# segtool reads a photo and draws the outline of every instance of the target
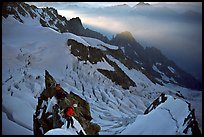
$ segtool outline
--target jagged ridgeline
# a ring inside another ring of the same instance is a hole
[[[169,59],[158,49],[154,47],[147,47],[145,48],[141,45],[136,40],[130,32],[126,31],[118,34],[109,41],[110,44],[119,46],[123,51],[125,55],[126,56],[130,58],[135,63],[136,63],[139,68],[144,68],[139,71],[142,71],[153,83],[157,83],[162,85],[168,83],[172,83],[181,86],[193,89],[201,90],[202,88],[202,83],[197,80],[191,75],[182,70],[181,68],[176,65],[173,61]]]
[[[100,130],[100,126],[98,124],[94,123],[91,122],[92,118],[91,116],[89,104],[84,100],[74,93],[70,91],[70,93],[67,93],[66,97],[66,101],[65,99],[58,104],[59,106],[58,108],[55,104],[52,109],[52,112],[48,111],[47,113],[48,106],[51,101],[51,98],[55,95],[55,91],[54,88],[56,83],[55,79],[51,76],[47,70],[45,70],[45,83],[46,87],[45,88],[38,99],[38,103],[36,108],[36,112],[34,113],[33,118],[34,122],[33,123],[33,127],[34,135],[42,135],[48,131],[55,128],[61,128],[62,125],[64,125],[64,121],[61,120],[62,116],[60,113],[60,110],[66,108],[66,107],[71,105],[74,101],[78,106],[79,107],[75,108],[76,114],[75,119],[79,122],[86,133],[88,135],[97,135]],[[62,89],[63,91],[63,86]]]
[[[105,42],[108,42],[108,38],[105,36],[104,36],[98,32],[92,30],[87,28],[84,28],[81,21],[79,17],[73,18],[69,20],[68,20],[63,16],[59,15],[57,10],[51,7],[42,8],[38,8],[34,5],[30,5],[24,2],[3,2],[2,11],[2,17],[3,15],[6,19],[8,16],[9,15],[13,15],[15,19],[21,22],[22,23],[24,23],[24,19],[23,21],[22,17],[27,17],[29,16],[33,18],[31,19],[38,19],[39,17],[39,23],[44,27],[49,27],[61,33],[68,32],[69,32],[73,33],[77,35],[91,37],[99,39]]]
[[[24,3],[16,3],[8,3],[3,7],[2,16],[2,38],[3,58],[2,107],[2,124],[3,130],[2,134],[28,134],[43,135],[59,128],[64,131],[74,131],[66,134],[76,134],[74,128],[66,129],[66,124],[60,111],[74,102],[78,104],[78,108],[75,110],[77,114],[74,118],[75,128],[80,122],[80,128],[84,130],[83,132],[89,135],[120,134],[152,134],[152,130],[157,134],[191,134],[189,123],[193,124],[188,104],[183,101],[188,101],[192,102],[192,108],[195,108],[199,125],[202,120],[201,98],[202,92],[183,88],[184,87],[198,88],[201,86],[187,74],[183,73],[173,62],[169,60],[157,49],[152,47],[144,48],[137,42],[130,32],[125,32],[118,34],[110,41],[106,42],[93,38],[95,36],[86,37],[79,34],[84,30],[80,18],[74,18],[66,22],[65,18],[58,15],[57,10],[50,8],[40,8]],[[63,92],[67,94],[65,99],[57,103],[54,97],[55,93],[54,88],[57,82],[61,83]],[[166,93],[167,100],[160,102],[160,97],[153,103],[151,102],[162,93]],[[174,87],[167,87],[165,83],[172,83]],[[179,95],[183,100],[177,99],[175,93]],[[181,90],[181,94],[176,93],[177,89]],[[155,109],[151,109],[154,103]],[[177,87],[177,85],[181,85],[182,87]]]
[[[124,64],[124,61],[129,62],[125,64],[131,64],[131,68],[126,65],[130,70],[132,68],[140,71],[148,77],[153,83],[163,85],[170,83],[181,86],[193,89],[200,90],[202,89],[202,83],[197,80],[191,75],[187,73],[178,67],[174,62],[170,60],[158,49],[154,47],[149,47],[143,48],[135,39],[130,32],[125,31],[118,34],[110,40],[105,36],[104,36],[98,32],[91,30],[87,28],[85,29],[79,17],[73,18],[69,20],[62,16],[58,14],[57,10],[53,8],[37,8],[36,6],[32,5],[22,2],[4,2],[2,9],[2,17],[7,18],[10,14],[17,20],[22,23],[25,23],[24,18],[32,18],[32,20],[36,20],[41,26],[51,28],[61,33],[68,32],[75,34],[79,36],[84,36],[98,39],[104,42],[109,44],[118,46],[122,51],[110,51],[115,54],[114,58],[118,59],[117,56],[124,54],[122,58]],[[127,89],[130,85],[133,86],[134,84],[131,80],[127,80],[128,78],[122,74],[122,71],[120,76],[116,76],[117,70],[115,67],[116,71],[115,73],[104,70],[98,70],[103,74],[114,81],[118,84],[126,82],[130,82],[126,85],[122,85],[122,87]],[[95,63],[101,55],[100,52],[92,48],[90,50],[94,51],[92,59],[88,60],[93,62],[90,63]],[[118,81],[117,79],[124,76],[124,81]],[[76,53],[73,48],[72,53],[76,55]],[[82,56],[82,57],[86,57],[85,56],[87,52]],[[83,58],[83,60],[87,60],[87,58]],[[122,61],[121,59],[118,61]]]
[[[190,131],[192,134],[193,135],[201,135],[201,132],[198,126],[198,123],[196,119],[195,113],[195,109],[192,109],[191,103],[190,103],[187,101],[184,102],[187,104],[188,108],[188,112],[189,112],[186,116],[182,122],[182,126],[178,126],[178,122],[174,117],[176,116],[172,116],[176,114],[172,114],[171,110],[168,108],[159,107],[161,108],[159,109],[164,109],[169,112],[169,113],[172,117],[172,118],[177,124],[177,133],[180,129],[180,133],[181,132],[185,134],[186,134]],[[146,110],[145,109],[144,115],[146,115],[150,113],[155,109],[158,109],[158,106],[162,106],[159,104],[166,103],[167,99],[171,97],[168,95],[167,97],[163,92],[159,97],[154,100]],[[176,92],[176,97],[174,97],[174,99],[175,101],[180,99],[184,99],[184,97],[179,91],[177,94]]]

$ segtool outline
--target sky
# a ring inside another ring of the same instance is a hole
[[[25,2],[27,3],[35,5],[39,7],[53,6],[57,8],[61,8],[65,5],[80,5],[86,7],[104,7],[108,6],[119,5],[126,4],[130,6],[134,6],[140,2]],[[168,4],[173,5],[177,4],[194,5],[199,5],[202,3],[200,2],[146,2],[144,3],[148,3],[152,5],[159,4]]]
[[[68,19],[79,16],[85,28],[89,28],[93,30],[97,31],[105,35],[110,39],[112,36],[124,31],[130,31],[134,37],[143,47],[152,46],[156,47],[162,51],[162,53],[172,60],[180,67],[185,71],[193,75],[198,79],[202,79],[202,2],[148,2],[151,6],[152,9],[150,11],[141,9],[135,11],[135,6],[139,2],[48,2],[31,2],[28,4],[33,4],[39,7],[53,7],[57,9],[59,14],[66,17]],[[129,7],[122,10],[116,9],[113,11],[110,10],[116,5],[122,5],[126,3]],[[167,13],[169,16],[165,16],[161,13]],[[172,12],[175,15],[171,16]]]

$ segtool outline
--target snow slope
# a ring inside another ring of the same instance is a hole
[[[32,131],[27,129],[28,128],[24,128],[23,126],[21,126],[10,120],[8,118],[6,113],[2,112],[2,134],[5,135],[32,135],[33,133]]]
[[[183,126],[183,122],[185,118],[182,116],[187,116],[190,112],[188,109],[188,104],[182,100],[180,99],[175,99],[171,96],[168,95],[166,101],[158,106],[156,109],[154,109],[149,113],[145,115],[138,115],[138,116],[133,124],[128,125],[127,128],[120,134],[128,134],[132,135],[136,134],[145,135],[180,135],[184,134],[183,131],[185,127]]]
[[[85,131],[83,129],[78,121],[73,117],[74,123],[74,127],[76,128],[66,128],[67,126],[67,120],[64,125],[63,124],[61,128],[58,128],[52,129],[48,131],[43,135],[79,135],[77,134],[81,131],[80,130],[86,135]]]
[[[88,42],[92,47],[98,48],[102,50],[107,50],[105,49],[107,48],[116,50],[117,48],[118,50],[118,47],[113,45],[107,44],[97,39],[88,37],[84,37],[82,36],[81,38]],[[103,47],[107,47],[105,48]]]
[[[105,60],[96,64],[91,64],[90,62],[78,61],[76,57],[72,55],[70,49],[67,45],[67,39],[73,39],[87,46],[100,46],[102,42],[95,39],[82,37],[69,33],[59,33],[49,28],[45,28],[34,23],[32,24],[26,23],[26,25],[18,22],[14,18],[10,16],[6,19],[2,17],[2,115],[2,126],[3,130],[2,134],[32,134],[33,124],[32,119],[37,103],[37,98],[43,90],[45,86],[44,79],[44,72],[46,69],[67,92],[71,91],[83,98],[90,104],[91,114],[93,118],[93,122],[99,124],[101,127],[99,134],[120,134],[129,125],[140,118],[144,111],[155,98],[163,92],[171,93],[172,97],[176,91],[181,89],[179,87],[163,86],[153,84],[144,74],[136,70],[130,70],[119,61],[110,57],[132,80],[136,82],[137,87],[131,87],[127,90],[125,90],[120,86],[116,84],[96,70],[100,68],[114,71],[114,68],[109,64]],[[201,96],[196,96],[199,100],[188,99],[198,105],[197,107],[201,106]],[[47,134],[52,134],[56,132],[60,134],[66,132],[62,129],[59,129],[62,131],[51,131]],[[193,91],[189,91],[188,97],[197,94]],[[105,46],[112,49],[117,49],[116,46],[104,45]],[[202,121],[200,109],[198,115]],[[163,109],[160,113],[166,113]],[[10,130],[10,128],[16,128],[16,130]],[[141,132],[145,133],[146,132],[141,130]]]
[[[51,130],[50,130],[43,135],[77,135],[77,133],[71,129],[66,129],[68,130],[60,128],[56,128]]]

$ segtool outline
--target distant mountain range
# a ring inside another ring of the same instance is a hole
[[[106,37],[99,33],[89,29],[84,29],[83,25],[79,17],[68,20],[57,13],[54,8],[41,8],[21,2],[10,2],[8,3],[3,3],[2,18],[2,127],[2,135],[9,135],[14,134],[37,135],[56,134],[79,134],[79,129],[87,135],[108,134],[155,134],[194,135],[201,134],[200,130],[202,118],[202,91],[191,89],[202,89],[202,85],[191,76],[183,71],[172,61],[165,57],[158,48],[150,47],[143,48],[132,35],[129,31],[125,31],[118,34],[106,42]],[[78,105],[74,109],[77,114],[73,116],[75,129],[72,128],[66,129],[66,121],[61,110],[75,103]],[[55,97],[56,93],[55,86],[58,82],[61,86],[61,89],[67,97],[59,101]],[[62,132],[54,132],[57,130]]]
[[[136,6],[149,6],[151,4],[143,2],[138,2],[140,3],[136,4]]]
[[[166,83],[171,83],[176,84],[190,88],[195,89],[202,89],[202,84],[189,74],[180,69],[174,62],[168,59],[163,55],[159,49],[152,47],[148,47],[144,49],[139,43],[135,40],[130,32],[123,32],[117,35],[110,40],[105,36],[104,36],[98,32],[91,30],[87,28],[84,28],[79,17],[73,18],[69,20],[62,16],[58,14],[57,10],[53,8],[37,8],[36,6],[27,4],[22,2],[18,2],[14,3],[4,3],[2,12],[2,16],[7,17],[11,15],[20,22],[23,23],[25,18],[29,18],[38,20],[40,24],[44,27],[49,27],[61,33],[70,32],[80,36],[84,36],[89,37],[96,38],[102,41],[113,45],[117,45],[125,55],[123,59],[128,58],[134,62],[129,68],[133,68],[138,69],[144,73],[149,79],[155,83],[163,84]],[[148,5],[150,5],[146,3],[140,3],[135,6]],[[130,8],[126,5],[121,5],[127,8]]]
[[[139,3],[132,7],[126,4],[110,6],[105,7],[97,9],[98,8],[94,9],[96,13],[97,12],[107,14],[109,13],[117,15],[119,13],[125,16],[126,15],[135,17],[140,16],[142,16],[153,19],[158,19],[172,21],[180,21],[184,22],[188,21],[192,22],[201,21],[202,19],[202,15],[199,13],[193,10],[188,10],[184,12],[181,12],[182,10],[178,12],[179,9],[177,8],[170,8],[171,6],[163,4],[164,5],[158,4],[152,5],[148,3],[143,2],[139,2]]]

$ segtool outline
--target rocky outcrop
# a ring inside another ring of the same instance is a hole
[[[166,98],[164,93],[162,93],[159,97],[154,100],[145,111],[144,114],[147,114],[157,107],[159,104],[160,106],[160,104],[165,102],[167,98]]]
[[[66,98],[58,103],[58,105],[54,105],[51,112],[47,111],[49,103],[50,103],[52,98],[55,94],[54,88],[56,83],[56,82],[52,76],[51,76],[47,70],[45,72],[45,83],[46,87],[45,88],[38,99],[38,103],[36,109],[36,111],[33,116],[33,127],[34,135],[42,135],[48,131],[54,128],[60,128],[64,123],[64,121],[62,121],[62,117],[63,117],[60,112],[63,109],[75,102],[78,106],[79,107],[75,108],[76,114],[75,119],[79,122],[86,133],[88,135],[97,135],[100,130],[100,126],[98,124],[94,123],[91,122],[92,118],[91,116],[89,104],[87,102],[71,91],[68,93],[62,89],[65,94],[66,94]]]
[[[106,57],[107,54],[111,55],[122,62],[127,66],[130,68],[132,67],[131,61],[126,58],[123,53],[119,50],[112,50],[107,48],[106,51],[103,51],[99,49],[92,47],[86,46],[72,39],[68,39],[67,44],[67,45],[71,47],[71,53],[79,59],[77,60],[84,61],[88,61],[93,64],[96,64],[97,62],[106,61],[113,67],[114,67],[115,71],[111,71],[102,69],[96,69],[105,76],[107,77],[117,84],[122,86],[124,89],[128,89],[131,86],[136,86],[136,85],[121,69],[116,63],[110,60]]]
[[[104,55],[101,50],[96,48],[83,45],[83,44],[76,41],[72,39],[68,39],[67,44],[67,45],[71,47],[71,53],[75,56],[81,61],[83,60],[84,61],[88,61],[93,64],[97,64],[96,63],[103,60]]]

